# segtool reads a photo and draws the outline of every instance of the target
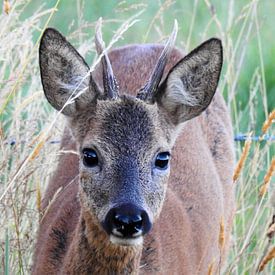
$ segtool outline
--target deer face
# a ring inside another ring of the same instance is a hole
[[[142,236],[148,232],[161,210],[165,197],[170,168],[170,156],[179,126],[186,121],[200,114],[209,104],[215,92],[222,64],[222,51],[220,41],[216,39],[207,41],[180,61],[169,73],[166,79],[159,85],[163,71],[176,34],[175,29],[161,55],[149,81],[141,90],[136,98],[128,96],[119,96],[118,89],[108,57],[104,55],[102,59],[104,92],[98,87],[92,76],[84,78],[89,74],[89,68],[83,59],[61,34],[52,29],[47,29],[42,38],[40,48],[40,65],[42,82],[45,94],[48,100],[57,110],[61,110],[69,119],[69,124],[79,148],[80,162],[80,191],[81,201],[89,210],[99,225],[110,237],[111,242],[120,245],[136,245],[142,243]],[[100,32],[97,28],[96,44],[99,55],[104,50]]]
[[[71,122],[73,132],[79,144],[80,156],[80,181],[83,195],[87,204],[114,242],[126,244],[131,238],[131,243],[141,241],[141,236],[149,231],[153,222],[158,215],[165,197],[166,186],[170,168],[169,162],[172,143],[169,127],[165,119],[158,111],[157,104],[149,105],[138,99],[123,97],[114,101],[98,101],[92,113],[87,111],[74,118]],[[82,129],[85,124],[85,131]]]

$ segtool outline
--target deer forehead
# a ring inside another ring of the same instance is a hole
[[[82,135],[83,141],[79,143],[82,148],[89,147],[94,145],[107,152],[111,151],[117,154],[129,155],[144,154],[149,151],[154,150],[168,148],[170,138],[168,126],[165,121],[156,104],[147,104],[140,100],[126,96],[123,96],[116,101],[98,101],[94,111],[82,114],[81,119],[77,118],[76,122],[77,126],[76,127],[77,135]]]

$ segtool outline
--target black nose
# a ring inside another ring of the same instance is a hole
[[[150,230],[152,226],[147,213],[142,209],[132,204],[123,204],[117,207],[111,209],[106,216],[105,220],[103,223],[104,228],[108,234],[112,234],[118,237],[125,238],[134,238],[146,234]]]

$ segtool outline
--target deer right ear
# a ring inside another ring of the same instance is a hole
[[[39,51],[39,60],[42,83],[45,95],[50,104],[57,110],[62,110],[62,113],[68,116],[74,116],[78,109],[81,109],[95,99],[96,93],[95,91],[88,91],[90,79],[89,67],[79,53],[75,49],[59,32],[54,29],[48,28],[45,31],[41,39]],[[95,83],[93,83],[93,87],[95,87]],[[70,99],[74,99],[71,102]],[[68,99],[70,103],[68,105]]]
[[[222,66],[222,45],[219,39],[212,38],[202,44],[181,60],[170,71],[166,79],[161,85],[155,96],[155,99],[160,107],[166,111],[175,125],[191,119],[197,116],[208,107],[215,93],[217,86]]]

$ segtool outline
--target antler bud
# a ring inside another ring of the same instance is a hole
[[[152,100],[154,96],[157,91],[159,84],[163,75],[164,70],[169,56],[174,46],[177,34],[178,28],[178,24],[176,20],[175,21],[173,30],[161,54],[148,82],[145,85],[139,92],[137,96],[137,98],[147,101],[152,101]]]
[[[99,56],[102,55],[101,64],[102,64],[103,72],[103,76],[104,96],[105,98],[116,99],[118,96],[118,87],[117,82],[113,73],[113,72],[110,61],[108,57],[108,56],[104,50],[105,47],[104,42],[102,38],[101,25],[102,27],[102,19],[100,18],[97,23],[96,25],[95,38],[95,44],[97,52]]]

